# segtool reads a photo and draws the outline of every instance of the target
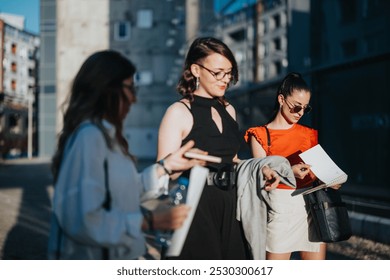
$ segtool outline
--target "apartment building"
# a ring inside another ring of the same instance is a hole
[[[36,101],[38,92],[37,88],[38,84],[38,65],[39,47],[40,41],[37,35],[24,31],[24,18],[20,16],[9,14],[0,14],[0,47],[2,51],[0,54],[0,156],[5,157],[31,156],[36,151],[37,139],[36,129],[37,123],[36,113],[37,109],[37,105]]]

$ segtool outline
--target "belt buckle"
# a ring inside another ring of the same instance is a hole
[[[219,187],[225,187],[229,185],[230,178],[227,177],[225,171],[218,171],[218,172],[214,174],[213,179],[214,184]]]
[[[226,188],[226,189],[235,184],[235,172],[227,171],[218,171],[218,172],[214,174],[213,181],[216,186]]]

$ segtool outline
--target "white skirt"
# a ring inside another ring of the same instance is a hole
[[[308,238],[308,227],[307,214],[303,197],[303,195],[291,196],[291,193],[295,190],[276,189],[269,192],[270,204],[270,208],[268,211],[267,238],[266,251],[273,253],[285,253],[297,251],[319,252],[321,243],[317,242],[310,242]]]

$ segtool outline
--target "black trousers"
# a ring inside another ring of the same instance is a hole
[[[236,218],[237,192],[236,188],[229,190],[222,190],[215,186],[205,186],[203,191],[185,242],[180,256],[167,258],[165,259],[179,259],[188,260],[192,259],[199,260],[241,260],[252,259],[248,245],[245,239],[241,224]]]

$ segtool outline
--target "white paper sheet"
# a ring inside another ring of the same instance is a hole
[[[190,206],[191,208],[187,217],[182,227],[175,231],[171,239],[171,244],[166,254],[168,257],[172,257],[179,256],[187,236],[188,231],[191,225],[201,195],[204,187],[209,170],[206,168],[200,166],[196,166],[192,168],[190,175],[189,183],[186,201],[186,204]]]
[[[311,169],[314,174],[323,182],[329,186],[333,184],[342,184],[347,180],[347,176],[345,172],[339,168],[319,144],[304,152],[299,155],[305,163],[311,165]]]
[[[319,144],[300,154],[299,153],[299,157],[307,164],[311,165],[311,171],[315,174],[317,178],[323,182],[323,183],[315,187],[311,186],[306,188],[297,189],[291,194],[292,196],[299,195],[304,195],[316,191],[320,189],[339,184],[343,184],[347,181],[348,177],[346,173],[338,167],[321,146]]]

